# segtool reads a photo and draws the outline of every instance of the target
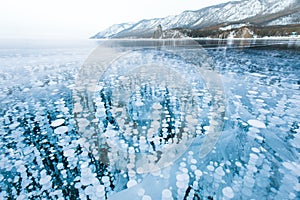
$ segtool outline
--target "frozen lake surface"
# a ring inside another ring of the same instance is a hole
[[[224,108],[220,110],[222,117],[222,130],[210,152],[204,156],[199,156],[199,149],[211,124],[209,113],[215,99],[211,96],[205,96],[206,85],[194,80],[195,86],[187,86],[187,91],[199,90],[205,93],[196,100],[204,105],[198,109],[204,112],[195,122],[193,109],[187,108],[190,117],[185,117],[189,129],[191,124],[196,126],[192,141],[176,159],[170,160],[171,164],[145,173],[146,164],[125,162],[124,166],[113,164],[120,163],[121,157],[98,158],[91,147],[92,143],[87,138],[82,136],[80,128],[88,126],[91,121],[83,120],[74,115],[81,108],[76,106],[74,95],[76,81],[84,63],[92,50],[91,46],[62,48],[56,47],[11,48],[5,47],[0,50],[0,199],[171,199],[300,199],[300,41],[255,41],[250,40],[236,41],[206,41],[199,41],[213,64],[212,70],[217,73],[222,83]],[[177,136],[176,122],[182,120],[182,113],[176,111],[183,107],[179,100],[172,97],[172,91],[164,88],[153,92],[151,98],[140,92],[140,88],[131,94],[126,94],[130,100],[126,105],[128,110],[127,116],[117,115],[120,110],[108,112],[107,105],[112,106],[117,105],[113,99],[109,102],[105,100],[106,91],[100,92],[94,103],[98,106],[95,112],[98,120],[103,122],[103,127],[98,127],[113,144],[117,144],[124,149],[126,159],[136,159],[136,151],[143,152],[147,155],[163,156],[159,155],[170,142],[170,138],[180,144],[185,136],[181,133]],[[154,124],[147,114],[148,104],[154,111],[166,108],[160,125]],[[143,137],[133,131],[128,135],[120,135],[123,126],[127,127],[126,120],[133,120],[128,125],[139,133],[144,131],[147,136]],[[160,127],[160,133],[153,140],[149,140],[150,123]],[[115,73],[119,73],[118,67],[133,64],[123,60],[114,62]],[[181,76],[171,77],[175,80],[185,76],[185,69],[191,68],[180,65],[175,71],[182,70]],[[119,90],[125,85],[117,81],[111,83],[111,90]],[[112,71],[106,71],[103,76],[104,84],[111,80]],[[128,58],[144,56],[142,51],[134,54],[129,54]],[[176,57],[168,58],[175,63],[180,64]],[[193,57],[192,62],[203,62],[197,57]],[[141,72],[132,70],[132,78]],[[125,72],[122,81],[127,80]],[[145,73],[153,73],[145,68]],[[154,151],[149,151],[150,146]]]

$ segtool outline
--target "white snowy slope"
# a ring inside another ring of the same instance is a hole
[[[296,24],[300,24],[300,11],[298,12],[288,15],[278,18],[268,23],[268,25],[279,25]]]
[[[220,24],[227,22],[235,22],[248,19],[248,18],[259,17],[266,15],[274,14],[291,10],[300,5],[300,0],[243,0],[241,1],[234,1],[204,8],[194,11],[185,11],[179,15],[164,17],[166,18],[158,18],[146,20],[142,20],[134,24],[124,24],[114,25],[103,31],[96,34],[93,38],[123,37],[147,37],[151,36],[158,25],[162,26],[163,30],[175,28],[202,28]]]
[[[120,32],[129,28],[134,24],[132,23],[123,23],[121,24],[115,24],[104,30],[96,34],[94,37],[99,38],[108,38],[114,36],[115,34]]]

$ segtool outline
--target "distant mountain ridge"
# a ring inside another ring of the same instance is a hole
[[[105,30],[98,33],[91,38],[151,38],[160,25],[164,33],[161,37],[173,37],[192,36],[188,33],[198,30],[198,31],[205,30],[220,30],[228,28],[231,25],[236,27],[252,26],[259,27],[295,24],[300,24],[300,0],[246,0],[242,1],[233,1],[200,9],[195,11],[185,11],[178,15],[165,17],[166,18],[145,19],[135,23],[123,23],[114,25]],[[177,34],[179,30],[181,34]]]

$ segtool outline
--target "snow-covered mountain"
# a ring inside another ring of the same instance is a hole
[[[115,24],[104,30],[105,31],[100,32],[93,37],[105,38],[112,37],[116,34],[131,27],[134,24],[132,23],[123,23],[121,24]]]
[[[194,11],[185,11],[179,15],[164,17],[166,18],[145,19],[133,24],[122,24],[114,25],[103,31],[96,34],[93,38],[111,38],[134,37],[152,37],[153,33],[160,24],[163,30],[167,30],[177,28],[199,29],[213,26],[217,26],[225,23],[244,22],[263,25],[285,23],[283,24],[295,23],[299,23],[299,16],[300,0],[243,0],[241,1],[234,1],[204,8]]]

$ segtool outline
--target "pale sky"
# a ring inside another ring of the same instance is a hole
[[[87,38],[108,27],[113,24],[125,22],[135,22],[144,19],[163,17],[179,14],[185,10],[197,10],[204,7],[229,1],[230,0],[152,0],[150,1],[134,0],[49,0],[0,0],[0,38],[63,38]]]

